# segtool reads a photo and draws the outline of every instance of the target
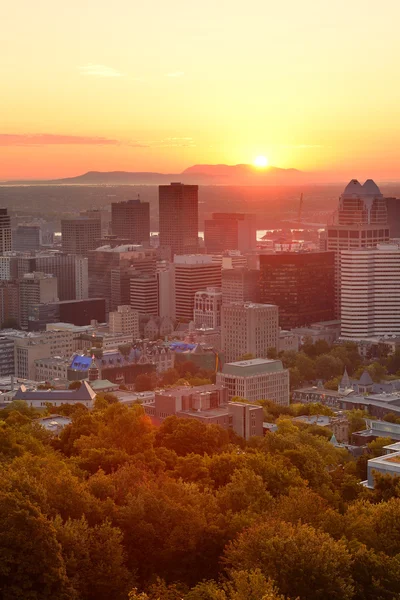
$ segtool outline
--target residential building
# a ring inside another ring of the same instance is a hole
[[[64,404],[73,405],[79,403],[84,405],[89,409],[93,409],[96,393],[85,380],[78,389],[54,390],[42,390],[30,391],[23,385],[19,388],[14,397],[15,400],[24,400],[31,408],[44,409],[50,406],[56,407]]]
[[[159,185],[159,240],[161,248],[165,247],[169,248],[172,258],[176,255],[181,255],[198,252],[198,185],[185,185],[181,183],[172,183],[169,185]]]
[[[147,202],[141,202],[140,199],[121,202],[115,202],[111,204],[111,212],[112,216],[111,225],[113,234],[119,237],[128,239],[130,244],[134,244],[148,246],[150,242],[150,204]]]
[[[62,250],[67,254],[73,254],[81,256],[88,256],[89,252],[97,247],[97,243],[101,238],[101,223],[100,219],[94,218],[77,217],[75,218],[65,219],[61,220]]]
[[[399,245],[379,244],[375,249],[342,250],[341,255],[341,336],[347,338],[365,338],[373,336],[400,335],[400,250]]]
[[[193,319],[196,327],[205,327],[213,329],[219,328],[221,325],[221,316],[222,292],[220,287],[207,287],[206,290],[199,291],[195,293],[194,302],[194,314]]]
[[[223,268],[221,276],[222,298],[222,304],[252,302],[258,302],[260,297],[259,286],[260,271],[256,269],[250,269],[246,267],[242,267],[240,268]]]
[[[140,334],[139,331],[139,312],[134,310],[128,305],[118,306],[117,310],[109,313],[109,328],[111,334],[122,333],[131,336],[132,340],[138,339]]]
[[[279,322],[281,327],[285,329],[291,329],[309,324],[318,320],[325,321],[333,319],[335,314],[334,297],[334,279],[335,269],[333,252],[284,252],[260,256],[260,302],[276,304],[279,308]]]
[[[231,429],[241,436],[247,439],[255,435],[262,435],[263,412],[262,407],[243,403],[231,403],[227,401],[226,389],[219,385],[205,385],[205,386],[177,388],[156,392],[154,402],[149,402],[143,405],[145,412],[158,424],[169,416],[175,415],[181,418],[189,418],[196,419],[205,424],[216,424],[227,430]]]
[[[211,255],[198,255],[176,255],[173,263],[174,273],[175,305],[175,315],[176,319],[189,322],[193,319],[195,293],[208,287],[221,287],[221,267],[212,261]]]
[[[378,187],[372,180],[368,180],[362,185],[354,178],[346,187],[340,198],[336,223],[326,227],[326,250],[335,252],[335,305],[336,317],[340,318],[340,273],[341,251],[362,248],[373,248],[379,243],[388,243],[390,238],[388,224],[386,202]]]
[[[52,275],[34,271],[33,273],[26,273],[19,282],[20,296],[20,326],[24,329],[28,329],[30,311],[33,305],[49,303],[57,301],[58,295],[57,278]]]
[[[242,356],[246,354],[251,354],[255,358],[266,358],[268,349],[271,348],[278,348],[279,342],[278,309],[277,305],[262,304],[258,304],[248,302],[242,303],[222,304],[221,321],[222,347],[225,357],[228,362],[236,361]]]
[[[30,251],[39,250],[41,243],[41,230],[39,225],[18,225],[14,231],[12,237],[12,246],[13,250],[18,251]]]
[[[224,386],[227,390],[229,401],[236,397],[242,398],[250,402],[254,402],[264,399],[268,399],[273,401],[280,406],[288,406],[290,401],[289,396],[289,373],[288,369],[284,369],[281,361],[258,358],[244,361],[225,363],[221,372],[217,372],[217,383]]]
[[[14,267],[14,259],[10,256],[4,255],[0,257],[0,280],[5,281],[13,279],[16,275],[16,270],[12,267]]]
[[[6,208],[0,208],[0,254],[11,251],[12,249],[12,240],[11,221],[10,217]]]
[[[158,279],[156,274],[137,273],[137,275],[130,278],[130,305],[132,309],[140,314],[158,316]]]
[[[250,251],[256,247],[256,219],[255,215],[244,214],[240,213],[212,213],[212,219],[205,220],[204,225],[204,241],[207,254],[222,252],[226,250],[239,250],[243,253]]]

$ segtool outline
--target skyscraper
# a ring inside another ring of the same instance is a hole
[[[236,302],[244,303],[249,301],[252,302],[259,302],[259,285],[260,271],[256,269],[249,269],[245,266],[240,268],[236,268],[222,269],[222,302],[225,304]]]
[[[112,217],[111,225],[113,234],[120,238],[128,239],[130,244],[148,245],[150,241],[150,204],[146,202],[141,202],[139,199],[122,202],[112,203],[111,207]]]
[[[175,313],[176,319],[189,322],[193,320],[194,302],[196,292],[203,290],[210,286],[221,287],[221,266],[213,262],[211,256],[207,255],[180,255],[175,257],[173,266],[175,274],[174,280],[175,288]]]
[[[12,245],[14,250],[19,251],[24,251],[39,250],[41,243],[41,231],[40,226],[36,225],[20,225],[13,231],[12,241]]]
[[[11,221],[10,217],[6,208],[0,208],[0,254],[7,252],[12,250],[12,240],[11,225]]]
[[[341,251],[360,248],[374,248],[378,243],[389,242],[389,227],[387,221],[387,213],[386,202],[378,187],[372,180],[368,180],[362,185],[354,178],[346,187],[339,201],[337,224],[326,226],[326,250],[335,252],[335,306],[336,316],[340,318],[340,271]]]
[[[341,336],[348,338],[358,338],[389,335],[400,335],[400,249],[398,245],[380,244],[375,248],[366,248],[355,250],[342,250],[341,258]]]
[[[58,296],[60,301],[88,298],[88,259],[70,254],[66,254],[59,252],[46,252],[36,255],[36,268],[38,271],[51,274],[57,277],[58,285]]]
[[[278,317],[278,307],[270,304],[258,304],[248,302],[244,303],[234,303],[226,305],[222,304],[221,320],[222,348],[227,362],[236,361],[244,354],[251,354],[256,358],[266,358],[268,349],[272,347],[277,349],[279,336]]]
[[[66,219],[61,220],[62,246],[62,250],[68,254],[74,254],[82,256],[87,256],[90,250],[94,250],[101,238],[101,223],[100,219],[90,219],[82,217]]]
[[[204,227],[204,240],[207,253],[213,253],[222,252],[226,250],[239,250],[244,253],[256,248],[256,223],[254,215],[238,213],[212,213],[212,219],[205,220]]]
[[[196,253],[198,249],[198,185],[185,185],[181,183],[172,183],[169,185],[163,185],[159,186],[159,234],[160,246],[170,248],[171,256]]]
[[[57,278],[51,275],[39,272],[25,274],[20,281],[20,326],[24,329],[28,329],[29,316],[29,312],[33,305],[50,303],[58,300],[57,285]]]

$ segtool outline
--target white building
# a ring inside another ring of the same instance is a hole
[[[10,256],[0,256],[0,280],[8,280],[12,279],[12,264],[13,258]]]
[[[123,305],[118,307],[117,310],[109,313],[109,327],[110,333],[114,335],[118,333],[122,333],[131,336],[131,341],[135,339],[139,338],[139,312],[134,310],[128,305]]]
[[[282,362],[279,360],[257,359],[228,363],[224,365],[222,372],[217,373],[216,383],[224,386],[227,390],[229,400],[235,397],[240,397],[250,402],[266,399],[272,400],[277,404],[283,406],[289,406],[289,371],[283,368]]]
[[[341,313],[342,319],[341,336],[347,338],[359,338],[388,335],[400,335],[400,248],[396,245],[380,244],[374,249],[364,249],[341,251]]]
[[[175,313],[176,319],[188,322],[193,319],[194,303],[195,293],[210,286],[221,287],[221,266],[213,261],[211,255],[197,255],[176,255],[174,259],[175,299]]]
[[[71,364],[71,359],[67,359],[60,357],[47,357],[45,358],[41,358],[34,361],[36,373],[35,378],[36,381],[51,381],[55,379],[68,380],[68,369]]]
[[[194,316],[193,314],[194,322],[196,327],[205,327],[213,329],[220,327],[221,323],[222,289],[217,287],[207,287],[206,291],[199,291],[195,293],[194,306]]]
[[[41,333],[28,333],[16,331],[7,335],[9,339],[14,339],[15,357],[15,373],[16,377],[33,380],[36,380],[36,370],[35,361],[39,359],[47,358],[56,356],[66,358],[70,357],[74,350],[74,340],[75,334],[71,331],[54,330]]]
[[[79,389],[69,390],[43,390],[29,391],[23,384],[17,391],[14,396],[14,400],[23,400],[31,407],[41,409],[45,409],[48,405],[58,407],[64,404],[74,405],[80,403],[90,409],[93,408],[96,394],[85,380]]]
[[[222,348],[225,355],[225,359],[229,362],[237,360],[242,356],[246,354],[251,354],[256,358],[266,358],[268,349],[271,348],[279,349],[278,306],[269,304],[260,304],[248,302],[242,303],[223,304],[221,312],[221,324]]]

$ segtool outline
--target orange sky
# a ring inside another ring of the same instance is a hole
[[[250,163],[258,155],[266,155],[272,165],[322,172],[327,179],[371,176],[377,179],[399,179],[397,155],[400,141],[400,83],[398,73],[400,3],[396,0],[373,2],[369,0],[273,0],[178,0],[143,2],[128,0],[72,0],[62,3],[51,0],[15,0],[2,6],[0,46],[0,179],[45,178],[76,175],[89,170],[146,170],[177,173],[196,163]]]

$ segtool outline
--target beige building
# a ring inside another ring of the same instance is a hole
[[[223,385],[226,388],[229,400],[235,397],[239,397],[251,402],[266,399],[272,400],[277,404],[283,406],[289,406],[289,371],[283,368],[281,360],[257,359],[235,362],[225,364],[221,372],[217,373],[217,384]]]
[[[225,359],[229,362],[237,360],[245,354],[251,354],[256,358],[266,358],[269,347],[278,349],[279,345],[278,306],[269,304],[259,304],[247,302],[241,303],[223,304],[221,312],[221,332],[222,348],[225,355]]]
[[[207,289],[195,293],[194,306],[194,312],[193,319],[196,327],[204,327],[214,329],[220,327],[221,323],[221,316],[222,294],[221,288],[217,287],[207,287]]]
[[[68,380],[68,369],[71,364],[71,359],[67,359],[59,357],[52,357],[48,358],[43,358],[35,360],[35,366],[36,372],[35,381],[51,381],[55,379]]]
[[[20,281],[20,326],[24,329],[28,329],[29,319],[29,311],[32,306],[36,304],[43,304],[53,302],[58,300],[58,289],[57,278],[52,275],[40,272],[34,272],[32,273],[26,273]]]
[[[109,313],[109,330],[111,334],[123,333],[131,336],[131,340],[139,338],[139,312],[134,310],[128,305],[118,306],[117,310]]]
[[[175,305],[175,316],[177,320],[189,322],[193,319],[193,315],[196,291],[204,290],[209,286],[221,287],[221,266],[211,260],[213,256],[197,254],[195,255],[181,255],[175,256],[173,267],[174,267]]]
[[[22,378],[36,380],[36,370],[35,361],[39,359],[54,357],[70,358],[75,348],[74,333],[70,331],[59,330],[54,330],[36,334],[32,333],[23,335],[17,331],[15,335],[7,336],[14,339],[15,375]]]

